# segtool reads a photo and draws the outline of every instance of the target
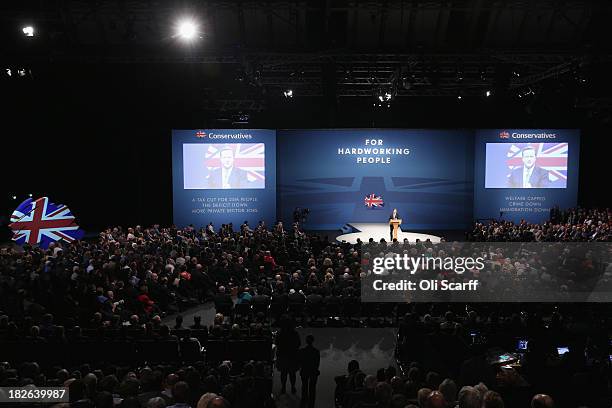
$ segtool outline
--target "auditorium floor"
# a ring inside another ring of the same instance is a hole
[[[346,373],[346,369],[349,361],[354,359],[359,361],[361,369],[367,374],[375,375],[378,368],[385,368],[391,365],[395,365],[394,352],[395,338],[397,330],[392,328],[302,328],[298,330],[303,344],[306,334],[312,334],[315,338],[315,346],[321,351],[320,376],[317,383],[317,408],[334,408],[334,401],[335,377]],[[300,384],[299,375],[297,382],[297,391],[295,395],[290,394],[279,395],[280,387],[280,374],[275,370],[274,375],[274,393],[277,399],[277,408],[299,408]],[[211,325],[215,314],[213,303],[208,303],[183,313],[184,323],[187,327],[193,323],[193,316],[197,314],[202,316],[202,324]],[[175,316],[170,316],[163,320],[165,324],[173,325]]]
[[[394,352],[396,329],[390,328],[306,328],[297,330],[303,340],[308,333],[315,337],[315,345],[321,352],[320,375],[317,384],[317,400],[316,407],[327,408],[334,408],[334,401],[335,377],[346,373],[348,362],[354,359],[360,363],[360,368],[367,374],[375,375],[378,368],[385,368],[391,365],[395,365]],[[278,408],[290,408],[299,407],[300,380],[298,378],[297,383],[298,392],[295,396],[287,395],[278,396]],[[280,387],[279,373],[275,371],[274,386],[275,395],[277,395]]]

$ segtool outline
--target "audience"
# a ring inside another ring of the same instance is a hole
[[[361,281],[367,273],[371,254],[383,251],[436,253],[432,242],[403,243],[367,242],[369,252],[361,254],[364,245],[333,242],[317,234],[305,234],[297,223],[286,231],[280,223],[270,230],[261,222],[254,230],[245,223],[237,232],[231,224],[223,224],[217,231],[212,224],[199,230],[192,227],[108,228],[95,239],[67,244],[56,242],[45,250],[29,245],[0,250],[0,341],[30,344],[88,344],[95,339],[130,341],[151,340],[176,343],[181,350],[190,348],[198,356],[209,338],[227,340],[274,338],[282,394],[289,378],[292,393],[296,393],[296,372],[301,369],[304,404],[313,407],[318,368],[297,357],[318,354],[310,336],[303,350],[295,325],[377,327],[399,325],[398,352],[423,338],[456,339],[466,345],[468,351],[450,348],[442,352],[447,361],[454,361],[452,372],[426,371],[419,362],[397,372],[394,367],[379,370],[375,375],[364,373],[355,359],[349,362],[346,376],[337,377],[336,403],[344,408],[359,407],[503,407],[507,399],[497,373],[473,344],[476,338],[509,335],[533,338],[525,367],[535,389],[558,391],[564,385],[587,386],[598,369],[603,380],[610,373],[598,362],[585,362],[581,355],[607,354],[599,340],[611,323],[605,310],[588,304],[577,308],[553,305],[454,304],[360,305]],[[86,365],[49,368],[32,363],[0,365],[0,385],[67,385],[76,405],[194,408],[263,406],[269,402],[272,380],[272,368],[264,363],[229,361],[216,365],[199,361],[192,366],[104,366],[95,369]],[[495,221],[475,224],[467,239],[476,242],[514,241],[557,242],[573,241],[610,242],[610,209],[572,209],[564,211],[554,208],[547,223]],[[496,270],[514,278],[528,275],[555,290],[581,280],[576,275],[558,278],[559,269],[527,254],[524,258]],[[197,315],[192,322],[183,321],[183,310],[212,300],[217,311],[211,326]],[[552,344],[542,338],[574,338],[567,356],[551,359]],[[537,393],[531,400],[532,408],[553,408],[552,396]],[[608,389],[603,389],[592,397],[572,397],[569,391],[559,394],[574,401],[595,403]],[[172,327],[162,323],[164,317],[176,314]],[[563,384],[552,384],[563,373]]]
[[[542,224],[536,224],[523,221],[517,224],[510,221],[495,221],[488,223],[476,223],[473,229],[468,235],[468,240],[480,242],[489,241],[521,242],[532,241],[544,242],[559,241],[590,241],[609,242],[612,238],[612,209],[584,209],[578,208],[561,211],[556,207],[551,210],[551,216],[549,221]]]
[[[69,387],[71,406],[78,407],[94,407],[181,408],[242,407],[246,408],[274,406],[271,397],[271,380],[261,368],[261,363],[234,365],[226,362],[216,366],[199,362],[191,366],[162,365],[154,366],[134,367],[105,364],[95,367],[84,364],[77,368],[60,369],[53,373],[51,368],[46,370],[35,363],[25,363],[15,368],[7,363],[0,364],[0,386],[27,386],[31,384],[50,387],[65,386]],[[259,388],[259,392],[254,392],[254,383]],[[228,363],[232,367],[225,373]],[[254,365],[260,367],[250,371]],[[270,367],[264,369],[269,371]]]

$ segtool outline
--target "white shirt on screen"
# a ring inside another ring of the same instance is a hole
[[[526,188],[530,188],[532,187],[529,181],[532,173],[535,166],[530,167],[532,168],[523,167],[523,187]]]
[[[231,188],[230,184],[229,183],[229,179],[233,168],[225,169],[227,168],[222,168],[222,187],[223,189],[227,189]]]

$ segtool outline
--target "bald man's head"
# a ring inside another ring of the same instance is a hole
[[[445,399],[442,393],[438,391],[432,391],[427,398],[425,402],[425,408],[446,408],[447,404]]]
[[[544,394],[536,394],[532,399],[531,404],[531,408],[554,408],[554,402],[552,398],[548,395]]]
[[[229,408],[230,405],[227,402],[223,397],[218,396],[213,399],[208,403],[207,407],[210,408]]]

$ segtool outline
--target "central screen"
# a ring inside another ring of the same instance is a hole
[[[467,228],[471,222],[473,206],[473,145],[471,132],[459,130],[377,129],[332,129],[326,130],[282,130],[277,133],[279,173],[279,200],[282,219],[289,220],[296,208],[309,208],[305,226],[310,229],[337,229],[347,223],[386,223],[393,208],[397,208],[403,219],[402,229],[415,229],[426,230]]]

